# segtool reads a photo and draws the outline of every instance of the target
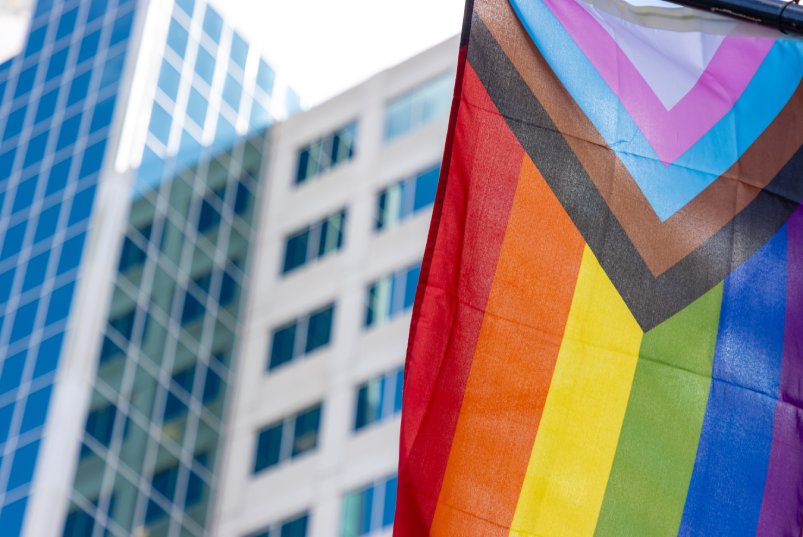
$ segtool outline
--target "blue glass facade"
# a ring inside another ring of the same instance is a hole
[[[210,146],[220,151],[227,150],[239,136],[265,129],[272,121],[270,111],[274,106],[275,74],[271,67],[251,49],[241,35],[224,23],[220,15],[206,3],[199,1],[177,1],[171,13],[164,54],[161,63],[142,161],[136,178],[135,195],[146,191],[156,183],[198,160],[202,148]]]
[[[110,155],[134,154],[132,195],[107,320],[96,354],[79,358],[94,363],[89,408],[85,417],[79,459],[63,466],[76,469],[68,509],[59,529],[64,536],[197,535],[204,534],[225,404],[266,128],[275,116],[276,74],[222,17],[202,0],[143,2],[136,0],[40,0],[34,5],[29,33],[19,55],[0,65],[0,536],[21,535],[43,445],[52,440],[44,432],[64,348],[72,333],[67,330],[92,221],[96,193],[106,177],[113,177]],[[135,50],[154,50],[155,57],[140,62],[155,68],[152,79],[131,82],[144,87],[145,102],[128,102]],[[147,113],[139,147],[119,147],[120,133]],[[145,22],[165,16],[164,42],[142,49],[138,45],[160,33]],[[283,88],[278,100],[288,108],[297,106],[298,98]],[[144,16],[146,8],[158,12],[156,17]]]
[[[96,191],[105,157],[135,13],[134,0],[98,0],[66,1],[40,0],[34,8],[30,30],[22,53],[0,67],[0,238],[0,454],[0,535],[17,535],[21,531],[66,328]]]
[[[264,141],[263,131],[270,123],[276,74],[211,7],[202,1],[179,0],[172,6],[164,50],[156,79],[141,164],[135,172],[130,215],[104,335],[69,508],[63,531],[64,537],[99,535],[199,536],[205,533],[218,456],[226,391],[232,365],[239,308]]]
[[[162,181],[133,200],[99,357],[68,514],[62,535],[66,537],[147,535],[153,537],[174,535],[201,536],[205,531],[222,433],[225,398],[231,373],[245,265],[247,261],[264,134],[238,143],[224,153],[214,153],[214,148],[203,149],[201,161]]]

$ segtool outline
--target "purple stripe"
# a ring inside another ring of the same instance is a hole
[[[757,536],[762,537],[800,537],[803,524],[803,208],[799,208],[788,221],[788,266],[787,307],[785,327],[785,336],[781,374],[780,397],[776,406],[771,454]]]
[[[621,101],[662,162],[669,164],[675,161],[717,123],[733,106],[743,92],[773,45],[775,40],[769,38],[734,36],[726,37],[695,85],[671,110],[667,110],[632,62],[598,21],[574,0],[544,0],[545,4],[556,16]]]

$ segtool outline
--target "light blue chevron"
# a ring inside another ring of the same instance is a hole
[[[665,221],[698,195],[729,168],[766,128],[784,107],[803,78],[803,42],[784,39],[777,40],[736,104],[717,124],[675,162],[669,165],[662,163],[621,102],[558,20],[541,0],[510,0],[524,27],[559,79],[627,169],[660,219]]]

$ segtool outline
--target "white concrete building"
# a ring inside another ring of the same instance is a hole
[[[449,116],[458,45],[457,36],[315,108],[295,116],[272,130],[261,212],[250,268],[251,275],[228,414],[228,427],[211,534],[219,537],[268,536],[356,537],[362,535],[389,535],[394,501],[399,428],[399,393],[414,289],[426,239]]]

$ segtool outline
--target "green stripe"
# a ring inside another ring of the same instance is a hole
[[[599,537],[664,537],[677,534],[692,473],[709,392],[723,286],[719,284],[683,310],[645,334],[617,449],[595,534]]]

